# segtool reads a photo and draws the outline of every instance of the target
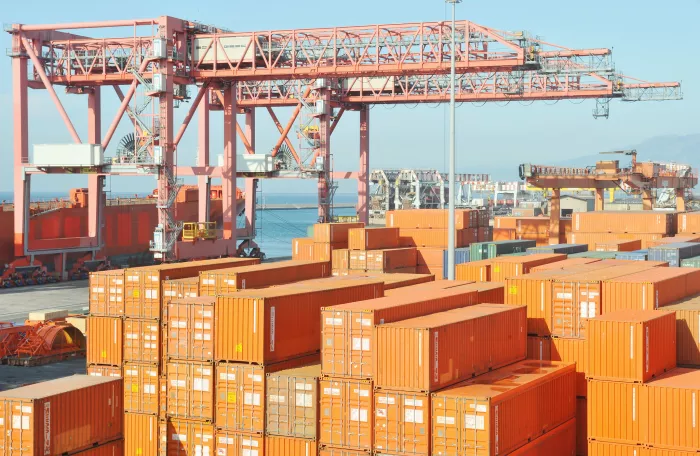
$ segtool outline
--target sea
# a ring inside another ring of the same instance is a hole
[[[306,237],[308,227],[316,223],[318,216],[318,209],[295,209],[277,210],[267,209],[257,211],[256,217],[256,241],[267,258],[283,258],[292,256],[291,242],[293,238]],[[266,204],[316,204],[318,196],[314,193],[263,193],[258,196]],[[67,193],[37,192],[32,194],[32,200],[50,200],[56,198],[65,198]],[[334,197],[334,202],[338,204],[357,203],[357,195],[337,193]],[[354,208],[334,209],[334,215],[354,215],[356,212]],[[12,192],[0,192],[0,201],[13,202]],[[112,193],[109,197],[134,197],[134,193]],[[239,226],[243,226],[243,220],[238,220]],[[138,196],[147,196],[147,194],[138,194]]]

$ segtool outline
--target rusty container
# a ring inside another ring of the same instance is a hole
[[[334,243],[347,243],[349,238],[347,232],[351,229],[364,228],[364,223],[324,223],[322,224],[315,224],[314,227],[313,239],[315,242]]]
[[[455,265],[455,279],[461,281],[466,281],[487,282],[491,281],[491,272],[494,259],[489,259],[485,260],[482,260]]]
[[[324,307],[321,312],[322,340],[321,351],[322,371],[324,375],[370,379],[374,376],[375,334],[377,325],[408,319],[432,313],[476,304],[478,293],[472,290],[455,289],[436,291],[426,294],[415,294],[386,297],[363,302],[354,302],[332,307]]]
[[[663,234],[672,233],[674,222],[674,214],[669,212],[649,211],[599,211],[595,212],[582,212],[574,213],[572,217],[573,228],[573,232],[604,233],[659,233]]]
[[[566,254],[535,254],[517,257],[498,257],[494,259],[491,268],[491,281],[505,282],[506,278],[517,277],[529,273],[531,268],[545,264],[552,263],[566,259]]]
[[[283,261],[281,262],[268,263],[230,269],[224,269],[201,272],[200,277],[200,296],[214,296],[232,293],[240,290],[260,288],[305,280],[330,276],[330,262],[300,261]]]
[[[216,454],[215,428],[209,423],[201,421],[195,421],[177,420],[173,419],[160,423],[161,456],[208,455],[212,455]]]
[[[123,363],[123,319],[118,317],[107,317],[89,316],[87,319],[87,364],[119,366]]]
[[[333,377],[325,377],[320,380],[320,417],[319,424],[320,432],[319,443],[321,448],[328,447],[339,447],[351,450],[358,450],[371,452],[373,448],[374,424],[374,391],[372,382],[368,380],[352,379]]]
[[[590,456],[671,456],[687,456],[675,452],[672,450],[663,450],[657,453],[654,449],[647,448],[638,444],[634,445],[607,442],[591,440],[590,442],[587,442],[587,455]],[[580,456],[585,453],[579,453]]]
[[[533,440],[529,443],[510,454],[510,456],[548,456],[552,455],[567,456],[573,456],[582,455],[578,452],[577,443],[577,429],[578,419],[572,419],[552,430],[549,431]]]
[[[388,272],[403,268],[414,267],[417,265],[417,252],[416,248],[408,247],[410,248],[387,249],[367,251],[366,269],[373,271],[379,271]]]
[[[516,363],[432,394],[432,454],[475,454],[492,456],[510,453],[538,437],[575,418],[576,411],[575,390],[575,371],[573,365],[565,363],[530,361]]]
[[[416,248],[416,265],[443,265],[444,255],[444,248]]]
[[[571,363],[575,363],[576,367],[576,395],[579,397],[587,397],[587,384],[586,377],[589,367],[589,353],[587,340],[579,338],[567,338],[553,337],[551,340],[551,359],[555,361]]]
[[[474,306],[446,311],[377,326],[375,333],[376,353],[373,360],[376,385],[386,389],[431,392],[451,385],[469,378],[526,358],[526,312],[524,307],[515,307],[499,304],[479,304]]]
[[[159,364],[161,358],[161,342],[160,338],[161,332],[159,321],[155,320],[136,319],[126,318],[123,323],[124,330],[123,349],[123,361],[128,362]]]
[[[132,318],[161,319],[162,303],[162,285],[164,281],[192,277],[196,277],[200,272],[204,271],[258,264],[261,260],[248,258],[224,258],[220,259],[196,261],[181,263],[170,263],[153,266],[125,269],[125,316]]]
[[[292,259],[295,260],[310,261],[314,259],[314,242],[313,238],[293,238],[292,241]]]
[[[350,252],[349,249],[335,249],[332,253],[332,258],[331,262],[332,266],[332,269],[345,270],[350,269],[350,261],[349,256]]]
[[[106,443],[81,452],[77,454],[83,456],[120,456],[124,455],[124,439],[121,439]]]
[[[105,377],[118,378],[122,377],[122,366],[113,366],[91,365],[87,365],[87,375],[101,377]]]
[[[220,361],[250,362],[262,364],[269,364],[294,357],[318,352],[321,347],[321,322],[319,318],[322,308],[352,302],[362,301],[383,296],[383,282],[371,279],[364,280],[337,280],[335,284],[316,290],[299,287],[279,287],[262,290],[240,292],[235,295],[218,297],[215,314],[215,357]]]
[[[647,311],[619,311],[605,314],[588,321],[587,335],[589,358],[587,377],[602,380],[624,381],[642,383],[647,382],[667,371],[676,367],[676,327],[675,316],[669,312]]]
[[[659,310],[668,312],[675,313],[676,323],[676,338],[677,360],[678,365],[693,367],[700,367],[700,297],[695,296],[668,306],[660,307]]]
[[[265,438],[264,448],[265,446],[265,456],[317,456],[318,452],[318,444],[316,440],[305,439],[293,437],[287,437],[272,435],[267,435]]]
[[[266,395],[265,432],[269,435],[291,437],[297,439],[311,439],[316,440],[318,436],[319,406],[319,381],[321,374],[321,367],[320,362],[306,366],[267,374]]]
[[[123,393],[123,384],[121,379],[80,375],[75,375],[0,392],[0,454],[22,456],[69,454],[120,438],[123,431],[123,411],[121,398]]]
[[[231,431],[216,429],[215,433],[216,447],[216,454],[230,456],[264,456],[266,449],[266,440],[262,435],[239,433]],[[201,454],[206,455],[210,453],[196,453],[197,456]],[[189,453],[181,453],[184,454],[191,454]]]
[[[220,363],[216,365],[215,400],[215,423],[217,428],[237,432],[253,434],[262,434],[265,430],[266,398],[266,391],[267,375],[287,369],[291,369],[318,362],[318,354],[309,356],[296,358],[279,363],[262,366],[253,364],[239,363]]]
[[[124,455],[155,456],[159,456],[160,429],[160,425],[158,416],[149,414],[129,413],[124,413],[124,444],[125,448]]]
[[[577,397],[576,400],[576,455],[585,456],[588,454],[588,443],[587,420],[587,399],[584,397]]]
[[[415,229],[430,229],[443,230],[448,228],[448,211],[444,209],[405,209],[403,210],[388,211],[386,215],[386,226],[391,227]],[[455,210],[455,225],[456,229],[475,228],[479,226],[479,211],[467,209],[465,210]]]
[[[603,241],[596,243],[595,248],[596,251],[611,252],[626,252],[638,250],[642,249],[642,243],[640,239],[635,239],[631,240],[615,240]]]
[[[361,250],[349,250],[349,270],[358,270],[363,271],[367,269],[367,251]]]
[[[159,371],[158,366],[132,363],[124,364],[123,370],[124,386],[124,411],[131,413],[158,415],[160,410],[160,394]]]
[[[667,448],[697,452],[700,447],[700,425],[698,425],[698,410],[700,410],[700,370],[681,368],[677,368],[661,376],[657,379],[643,386],[640,412],[643,423],[646,418],[648,422],[648,438],[645,442],[654,447]]]
[[[551,338],[547,337],[533,336],[527,336],[527,359],[542,361],[548,361],[552,360]]]
[[[399,247],[399,228],[386,228],[355,228],[348,231],[348,248],[351,250],[366,250],[389,249]]]
[[[345,243],[317,243],[319,242],[313,244],[313,255],[311,259],[315,261],[325,261],[330,262],[332,259],[332,252],[336,249],[341,249],[346,247],[348,245]]]
[[[89,309],[91,315],[97,315],[119,317],[124,316],[124,269],[93,272],[89,273]]]
[[[646,442],[648,435],[648,425],[643,408],[642,399],[644,385],[635,383],[623,382],[604,381],[588,379],[587,410],[587,426],[589,440],[597,440],[618,443],[638,444]]]
[[[214,361],[214,346],[215,342],[214,329],[214,315],[216,299],[209,297],[200,297],[198,298],[178,299],[170,301],[166,306],[164,319],[167,336],[166,344],[166,351],[167,359]]]
[[[530,268],[530,273],[535,273],[542,272],[550,270],[565,270],[574,267],[600,262],[601,260],[597,258],[585,258],[579,257],[577,258],[568,258],[564,260],[546,264]]]
[[[653,310],[693,295],[700,293],[700,269],[692,268],[656,268],[658,269],[644,271],[634,274],[607,280],[603,286],[603,313],[626,309],[637,310]]]
[[[391,455],[404,454],[429,456],[431,443],[431,417],[430,394],[421,392],[394,391],[382,389],[375,390],[374,399],[375,420],[374,427],[374,455]]]
[[[177,299],[198,297],[199,293],[199,277],[190,277],[188,278],[172,280],[167,280],[163,282],[163,304],[166,305],[170,299]]]
[[[214,421],[214,367],[212,363],[208,363],[189,361],[169,361],[166,367],[167,389],[167,410],[166,414],[169,418],[193,420]]]

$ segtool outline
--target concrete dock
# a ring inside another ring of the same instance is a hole
[[[79,280],[50,284],[4,289],[0,290],[0,321],[20,323],[25,321],[29,312],[49,309],[66,310],[73,313],[86,313],[88,306],[88,280]]]

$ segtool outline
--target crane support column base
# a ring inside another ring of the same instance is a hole
[[[653,198],[651,190],[642,190],[642,206],[643,210],[652,210],[653,208]]]
[[[686,189],[682,189],[678,188],[680,189],[676,189],[676,210],[680,212],[681,211],[686,211],[685,190]]]
[[[550,198],[550,207],[549,205],[550,217],[549,240],[550,245],[559,244],[560,242],[559,234],[560,230],[560,199],[561,189],[553,189],[552,194]]]
[[[604,207],[605,189],[601,188],[595,190],[595,211],[603,211]],[[613,192],[612,188],[610,192]]]

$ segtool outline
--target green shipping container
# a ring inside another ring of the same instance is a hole
[[[681,260],[681,264],[680,265],[681,267],[685,267],[700,268],[700,256],[696,256],[694,257],[688,258]]]
[[[510,240],[508,241],[496,241],[476,243],[471,244],[470,249],[470,260],[475,261],[494,258],[500,256],[516,253],[525,252],[528,248],[535,247],[536,242],[532,240]]]

